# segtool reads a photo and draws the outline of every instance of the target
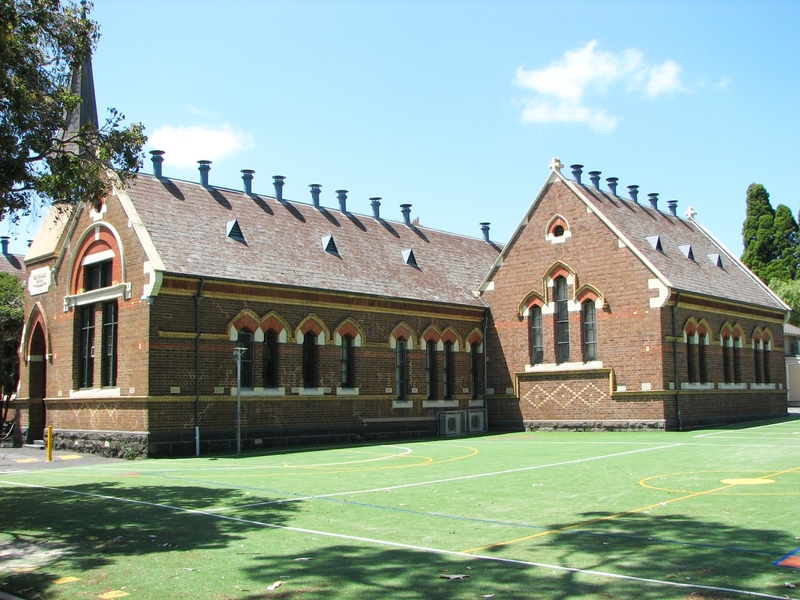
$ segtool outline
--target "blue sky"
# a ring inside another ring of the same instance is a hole
[[[800,19],[800,2],[696,2],[328,1],[96,0],[92,15],[103,33],[93,63],[100,117],[111,106],[145,125],[152,142],[147,149],[165,149],[164,175],[198,181],[197,159],[212,159],[211,184],[241,189],[240,169],[255,169],[254,192],[273,194],[272,175],[286,176],[285,198],[309,203],[308,183],[322,183],[322,205],[337,208],[335,189],[349,189],[348,209],[369,215],[369,197],[383,197],[382,216],[401,220],[399,205],[408,202],[423,226],[481,237],[479,222],[490,221],[492,240],[507,241],[548,175],[551,157],[619,178],[621,196],[628,184],[640,185],[640,198],[657,191],[664,211],[668,199],[677,199],[679,215],[694,206],[698,220],[739,255],[746,188],[752,181],[765,184],[774,205],[787,204],[795,214],[800,206],[794,179],[799,162],[800,58],[795,28]],[[37,224],[22,222],[11,250],[22,253]]]

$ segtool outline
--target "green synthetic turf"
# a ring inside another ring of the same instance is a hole
[[[96,598],[102,595],[136,598],[365,598],[574,598],[713,599],[753,597],[800,597],[787,583],[800,586],[800,557],[790,558],[800,546],[800,420],[791,420],[693,432],[579,433],[543,432],[285,451],[243,455],[143,461],[0,475],[0,590],[29,598]],[[795,568],[773,564],[786,557]],[[441,576],[469,575],[461,580]]]

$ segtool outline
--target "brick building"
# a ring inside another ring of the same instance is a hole
[[[491,427],[553,427],[657,427],[680,428],[787,414],[783,349],[783,321],[788,307],[694,219],[695,212],[689,207],[686,219],[677,216],[677,201],[668,201],[668,211],[658,210],[658,194],[649,194],[648,207],[638,201],[638,186],[629,186],[630,200],[617,195],[617,178],[608,178],[608,191],[600,190],[600,172],[590,172],[591,185],[581,184],[582,165],[573,165],[573,180],[561,175],[562,164],[554,158],[551,174],[480,289],[491,310],[488,343],[489,422]]]
[[[320,185],[310,185],[311,203],[284,199],[284,177],[273,177],[274,195],[253,192],[254,171],[242,170],[242,191],[219,188],[209,184],[210,162],[200,161],[200,182],[179,181],[162,176],[163,152],[153,151],[153,175],[142,174],[124,190],[118,186],[100,207],[82,206],[51,214],[25,257],[28,278],[21,386],[15,404],[29,439],[37,438],[46,424],[54,426],[58,446],[123,456],[160,456],[235,447],[237,397],[241,398],[243,447],[379,438],[476,431],[540,427],[678,428],[786,414],[782,324],[787,307],[690,216],[680,219],[672,202],[667,212],[637,202],[618,197],[614,177],[607,192],[599,190],[599,173],[592,171],[592,186],[562,175],[559,161],[506,247],[491,243],[487,223],[479,239],[424,228],[411,219],[411,204],[401,204],[402,221],[384,219],[379,198],[371,198],[371,216],[350,212],[346,190],[337,190],[338,209],[322,206]],[[242,347],[240,388],[232,352]]]

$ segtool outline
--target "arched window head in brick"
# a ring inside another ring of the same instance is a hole
[[[772,334],[769,329],[764,329],[762,333],[762,340],[765,350],[772,350],[774,346],[774,339]]]
[[[28,364],[32,355],[42,356],[47,360],[50,356],[49,349],[51,345],[50,337],[46,314],[40,302],[36,302],[33,307],[25,325],[23,332],[22,339],[24,345],[21,353],[23,360]],[[35,329],[38,327],[43,336],[44,344],[44,349],[37,347],[41,340],[38,333],[36,334],[37,340],[35,345],[33,341]]]
[[[553,289],[555,285],[555,280],[562,277],[566,280],[567,285],[573,286],[573,290],[578,287],[577,277],[574,270],[564,263],[560,261],[556,261],[547,269],[543,278],[544,284],[544,289],[551,289],[550,295],[554,294]]]
[[[520,319],[529,316],[531,308],[534,306],[544,307],[546,303],[546,299],[539,291],[531,290],[521,301],[518,306],[518,315]]]
[[[130,283],[127,283],[125,258],[120,236],[109,223],[100,222],[89,226],[77,240],[69,267],[67,287],[70,295],[65,298],[65,311],[86,303],[95,302],[93,298],[75,297],[90,291],[105,289],[104,298],[110,294],[126,299],[130,298]]]
[[[762,335],[763,335],[761,327],[756,327],[751,336],[751,343],[753,348],[758,348],[762,346]]]
[[[474,328],[468,335],[466,341],[466,346],[465,350],[470,353],[474,347],[477,353],[483,353],[483,335],[479,328]]]
[[[323,322],[316,315],[312,314],[304,318],[298,326],[296,330],[295,337],[298,344],[303,344],[306,334],[309,333],[315,335],[316,345],[325,345],[330,338],[330,332]]]
[[[363,329],[360,324],[351,318],[345,318],[336,328],[334,334],[334,341],[337,346],[342,346],[342,338],[345,336],[349,336],[352,341],[352,346],[357,347],[361,347],[365,336],[364,337]]]
[[[422,345],[427,348],[428,341],[434,344],[436,351],[443,351],[443,343],[441,339],[441,332],[435,325],[431,324],[425,329],[420,337]]]
[[[256,313],[249,309],[244,309],[231,320],[228,325],[229,339],[232,341],[236,341],[239,335],[239,331],[244,330],[252,333],[258,331],[261,319]],[[257,341],[263,341],[263,331],[262,334],[262,339]]]
[[[690,317],[684,326],[684,340],[686,343],[687,377],[689,383],[707,383],[707,364],[706,347],[710,340],[710,330],[707,322],[703,318],[699,323],[694,317]]]
[[[441,339],[443,344],[450,343],[454,352],[458,352],[463,346],[463,340],[459,334],[455,330],[452,326],[448,326],[442,333],[442,337]]]
[[[545,239],[551,243],[555,244],[560,243],[564,243],[567,239],[571,237],[571,233],[568,222],[563,216],[556,214],[551,218],[547,224],[545,234]]]
[[[711,328],[708,322],[703,317],[697,324],[697,333],[700,344],[709,345],[713,340],[713,336]]]
[[[389,344],[392,349],[396,348],[396,342],[399,340],[406,342],[405,346],[408,351],[415,347],[414,340],[415,338],[409,325],[403,322],[401,322],[395,326],[389,336]]]
[[[697,342],[694,338],[697,332],[697,328],[698,324],[695,318],[691,316],[686,322],[683,329],[684,337],[684,342],[688,343],[693,340],[693,344]]]
[[[594,302],[596,309],[602,309],[605,304],[605,300],[603,294],[595,287],[589,284],[584,284],[575,291],[575,301],[579,304],[583,304],[586,302]]]
[[[259,329],[256,333],[256,342],[264,341],[266,332],[273,331],[277,337],[277,342],[282,343],[286,343],[291,332],[291,329],[286,321],[275,311],[271,311],[261,318]]]

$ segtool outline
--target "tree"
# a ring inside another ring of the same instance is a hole
[[[798,255],[798,225],[792,212],[787,206],[780,204],[776,209],[773,221],[773,258],[764,270],[762,277],[766,282],[775,279],[783,281],[790,281],[795,279],[798,274],[798,266],[800,262]]]
[[[770,281],[769,286],[791,309],[789,316],[788,322],[796,326],[800,326],[800,281],[796,280],[790,281],[786,281],[778,279],[774,279]]]
[[[742,230],[744,250],[741,261],[763,280],[767,281],[767,269],[769,265],[776,257],[774,227],[775,210],[771,206],[767,190],[760,184],[751,184],[747,190],[747,211]]]
[[[11,395],[16,391],[19,375],[19,358],[18,354],[23,322],[24,300],[24,292],[22,284],[17,277],[7,273],[0,273],[0,419],[0,425],[6,420]]]
[[[122,182],[136,175],[143,162],[144,127],[138,123],[123,127],[124,116],[112,108],[103,127],[98,127],[91,74],[90,57],[99,37],[97,24],[86,17],[92,5],[84,2],[82,7],[56,0],[0,0],[0,119],[0,221],[29,213],[37,202],[70,205],[83,200],[95,204],[110,193],[112,183],[107,170],[113,169]],[[82,98],[85,85],[91,84],[91,98]]]

